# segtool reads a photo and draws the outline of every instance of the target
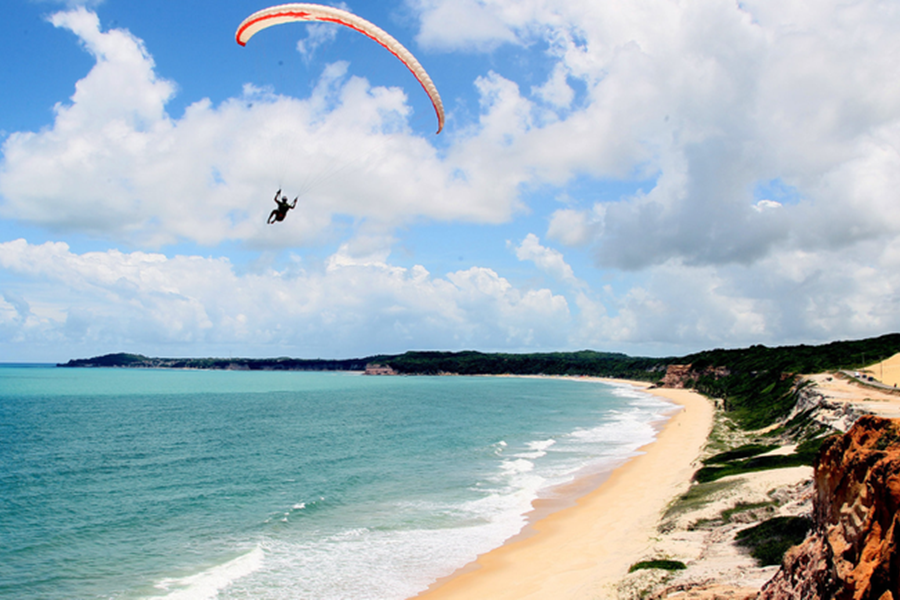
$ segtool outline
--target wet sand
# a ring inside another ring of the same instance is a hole
[[[713,423],[713,406],[709,400],[689,390],[647,389],[681,406],[663,426],[655,441],[641,449],[642,453],[616,469],[597,487],[574,501],[573,505],[537,518],[529,527],[529,534],[516,536],[502,546],[481,556],[474,562],[415,598],[431,600],[460,599],[590,599],[614,597],[613,587],[652,545],[658,521],[669,502],[687,489],[695,468],[693,464],[705,444]],[[646,384],[632,383],[644,389]]]

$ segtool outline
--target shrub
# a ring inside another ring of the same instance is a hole
[[[629,568],[629,573],[643,569],[661,569],[671,571],[685,569],[687,568],[683,562],[679,561],[660,559],[644,561],[636,563]]]
[[[738,545],[748,548],[752,556],[758,560],[759,566],[780,565],[785,553],[789,548],[802,542],[812,525],[812,520],[802,517],[775,517],[750,528],[740,531],[736,537]]]

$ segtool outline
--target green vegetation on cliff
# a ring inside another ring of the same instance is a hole
[[[787,414],[795,403],[796,375],[817,373],[847,369],[857,369],[900,352],[900,334],[889,334],[876,338],[854,341],[840,341],[818,346],[799,345],[770,348],[758,345],[746,349],[726,350],[718,349],[686,356],[674,362],[678,364],[691,364],[691,371],[699,374],[691,387],[708,396],[723,399],[725,411],[743,426],[752,429],[766,426]],[[715,368],[723,368],[728,371],[728,376],[715,376]]]

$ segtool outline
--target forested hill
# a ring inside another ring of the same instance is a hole
[[[513,354],[466,352],[409,352],[399,355],[381,355],[350,359],[314,359],[280,358],[262,359],[240,358],[155,358],[137,354],[117,353],[86,359],[71,360],[58,367],[101,367],[288,371],[364,371],[367,365],[376,364],[389,366],[398,374],[432,375],[443,374],[475,375],[506,374],[589,375],[647,380],[658,380],[664,373],[672,359],[635,358],[620,354],[586,351],[566,353]]]
[[[855,369],[864,367],[888,358],[900,352],[900,332],[874,338],[852,341],[838,341],[818,346],[800,345],[770,348],[760,345],[755,345],[745,349],[724,350],[720,349],[705,351],[680,358],[675,362],[679,364],[691,364],[696,369],[721,366],[726,367],[733,371],[749,371],[776,370],[787,373],[805,373],[809,374],[842,369]]]
[[[589,375],[655,381],[662,379],[669,365],[692,365],[692,371],[701,376],[716,369],[721,373],[757,375],[761,373],[813,373],[839,369],[856,369],[900,352],[900,334],[896,333],[875,338],[853,341],[842,341],[816,346],[801,345],[770,348],[758,345],[743,349],[716,349],[679,357],[654,358],[629,356],[624,354],[592,351],[517,354],[507,353],[412,351],[397,355],[378,355],[354,359],[242,358],[152,358],[136,354],[117,353],[88,359],[71,360],[60,367],[109,367],[255,370],[340,371],[361,371],[373,363],[389,366],[398,374],[458,374],[462,375],[505,374]]]
[[[137,354],[115,353],[87,359],[75,359],[56,366],[61,367],[109,367],[175,369],[240,370],[327,371],[363,371],[366,365],[379,357],[333,360],[321,359],[271,358],[262,359],[244,358],[153,358]]]
[[[667,366],[678,359],[668,358],[649,358],[631,357],[624,354],[600,352],[586,350],[575,352],[516,354],[498,353],[484,353],[472,351],[458,352],[411,352],[379,361],[401,374],[449,374],[472,375],[504,374],[527,375],[583,375],[624,378],[655,381],[665,374]]]

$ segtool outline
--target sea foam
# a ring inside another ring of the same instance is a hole
[[[218,565],[196,574],[176,579],[164,579],[154,587],[168,593],[161,597],[167,600],[210,600],[216,598],[220,591],[228,587],[238,580],[245,577],[262,568],[265,556],[262,547],[256,545],[254,549],[223,564]]]

